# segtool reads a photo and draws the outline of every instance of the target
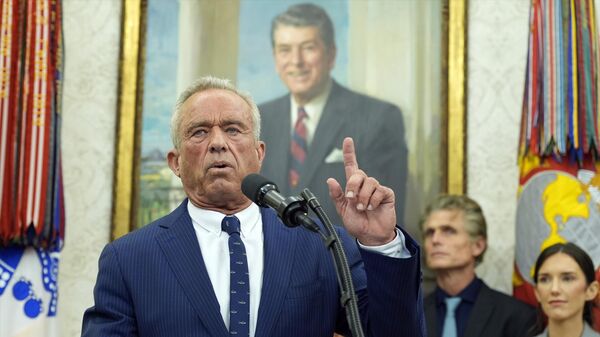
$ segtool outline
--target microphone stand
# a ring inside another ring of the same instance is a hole
[[[336,273],[341,295],[340,300],[341,304],[345,309],[347,320],[352,336],[357,337],[364,337],[358,307],[357,300],[347,259],[337,232],[327,215],[323,210],[319,202],[313,193],[309,190],[305,188],[301,193],[302,198],[307,202],[309,207],[313,210],[323,224],[325,229],[326,233],[319,232],[325,245],[330,251],[333,257]]]

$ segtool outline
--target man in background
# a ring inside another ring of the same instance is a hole
[[[396,210],[402,215],[407,173],[407,150],[404,138],[404,125],[400,110],[392,104],[354,92],[338,84],[330,75],[335,63],[336,49],[333,24],[327,13],[320,7],[313,4],[299,4],[292,6],[272,20],[271,37],[276,70],[283,82],[289,90],[289,94],[258,106],[262,116],[262,140],[266,143],[269,153],[263,163],[262,173],[277,184],[281,193],[285,195],[297,195],[305,188],[309,188],[320,200],[325,212],[329,215],[334,223],[340,223],[324,183],[329,176],[344,181],[343,157],[340,145],[345,137],[352,137],[357,143],[356,155],[365,172],[395,191],[396,199]]]
[[[482,262],[487,246],[487,236],[486,221],[481,207],[473,200],[465,196],[451,195],[442,195],[432,202],[425,211],[420,224],[422,230],[426,264],[436,275],[437,289],[425,298],[425,307],[428,337],[517,337],[526,336],[528,330],[535,322],[535,310],[528,305],[500,292],[490,289],[475,273],[475,266]]]

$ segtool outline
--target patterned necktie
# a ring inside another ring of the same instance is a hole
[[[455,315],[456,308],[457,308],[461,301],[461,297],[448,297],[445,299],[446,305],[446,315],[444,323],[442,337],[457,337],[458,333],[457,334],[457,329]]]
[[[240,236],[240,223],[238,218],[234,216],[227,216],[222,220],[221,229],[229,234],[230,272],[230,321],[229,328],[230,336],[249,336],[249,299],[249,280],[248,267],[245,247]]]
[[[291,140],[291,152],[289,176],[289,183],[292,188],[297,186],[305,159],[307,152],[307,128],[304,120],[309,117],[303,107],[299,107],[297,119],[295,123],[294,130]]]

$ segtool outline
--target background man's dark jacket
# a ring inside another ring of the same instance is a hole
[[[524,303],[514,298],[490,288],[484,283],[483,283],[468,320],[464,336],[458,337],[525,337],[535,322],[535,309]],[[436,337],[441,334],[437,331],[438,320],[443,319],[437,317],[436,309],[435,292],[426,297],[424,302],[428,337]]]

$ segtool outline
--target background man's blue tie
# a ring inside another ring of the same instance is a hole
[[[457,308],[461,301],[461,297],[448,297],[445,299],[446,305],[446,315],[444,323],[442,337],[457,337],[458,333],[457,334],[457,329],[455,315],[456,308]]]
[[[238,218],[234,216],[226,216],[222,221],[222,231],[229,233],[230,270],[230,321],[229,328],[230,336],[249,336],[249,292],[250,294],[248,267],[245,247],[240,236],[240,223]]]

